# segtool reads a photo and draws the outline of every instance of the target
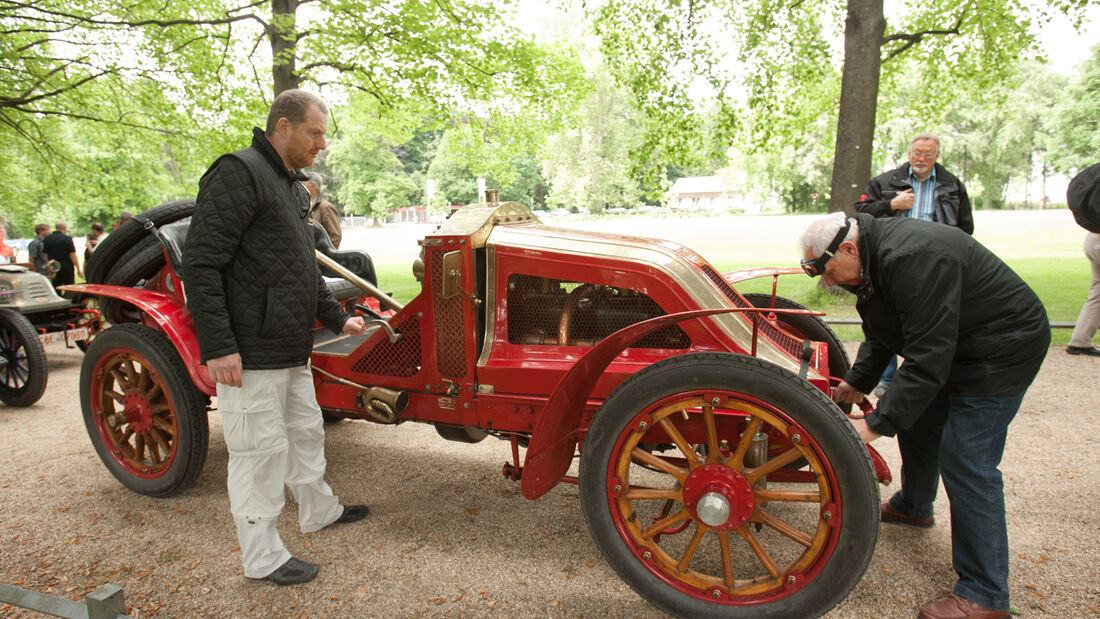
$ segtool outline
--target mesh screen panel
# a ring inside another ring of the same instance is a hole
[[[387,338],[383,338],[353,364],[352,371],[358,373],[402,377],[412,377],[419,371],[421,360],[420,319],[412,313],[399,323],[393,325],[396,332],[402,335],[396,344],[390,342]]]
[[[759,320],[759,333],[776,344],[785,351],[797,358],[801,355],[802,341],[781,331],[771,323],[766,320]],[[731,287],[720,274],[708,265],[703,265],[702,269],[707,276],[723,293],[731,302],[734,307],[747,308],[752,306]]]
[[[591,346],[605,337],[629,325],[666,314],[653,299],[637,291],[607,286],[517,274],[511,274],[507,283],[508,335],[509,343],[525,345],[572,345]],[[633,343],[630,348],[686,349],[691,346],[690,337],[677,325],[669,325]]]
[[[448,298],[442,298],[443,251],[435,251],[431,253],[430,264],[434,295],[435,331],[437,343],[438,370],[442,376],[453,378],[464,378],[466,373],[465,342],[466,331],[463,322],[463,312],[464,294],[458,294]]]

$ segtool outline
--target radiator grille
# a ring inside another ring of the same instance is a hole
[[[431,254],[431,273],[434,295],[435,330],[437,345],[437,364],[439,373],[443,376],[451,378],[463,378],[466,374],[465,327],[463,321],[463,312],[464,294],[458,294],[448,298],[442,298],[443,251],[436,251]]]
[[[352,371],[358,373],[402,377],[411,377],[417,373],[421,364],[420,322],[417,316],[411,315],[393,326],[396,332],[402,336],[395,345],[386,338],[382,338],[376,345],[353,364]]]
[[[589,283],[569,281],[526,275],[514,274],[509,277],[507,295],[509,343],[525,345],[571,345],[592,346],[600,340],[620,329],[639,322],[667,314],[652,298],[637,291]],[[691,346],[690,337],[677,325],[668,325],[632,344],[631,348],[687,349]]]

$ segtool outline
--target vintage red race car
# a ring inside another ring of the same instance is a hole
[[[326,416],[395,424],[407,421],[430,423],[447,439],[474,443],[490,435],[509,441],[513,460],[503,468],[529,499],[539,498],[563,481],[579,483],[582,508],[593,538],[609,563],[640,595],[667,612],[688,617],[810,617],[825,613],[848,594],[870,562],[878,532],[879,480],[889,480],[889,471],[863,443],[828,393],[849,362],[839,340],[817,315],[774,295],[741,295],[729,284],[743,275],[719,273],[695,252],[676,243],[550,227],[517,203],[488,203],[461,208],[422,241],[422,292],[405,306],[378,292],[363,252],[327,252],[326,268],[345,277],[330,284],[349,307],[366,315],[371,331],[360,337],[335,336],[318,327],[312,359],[318,400]],[[140,282],[91,284],[70,287],[108,301],[114,326],[97,335],[86,355],[81,377],[81,400],[88,432],[103,462],[124,485],[140,493],[161,497],[181,491],[197,477],[207,452],[207,410],[215,390],[200,359],[179,273],[181,240],[187,225],[183,207],[142,218],[163,242],[163,257],[153,267],[118,266],[127,273],[143,271]],[[99,248],[103,255],[124,255],[124,248]],[[750,273],[774,277],[784,269]],[[575,476],[569,470],[579,452]]]

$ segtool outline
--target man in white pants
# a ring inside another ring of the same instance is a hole
[[[318,566],[293,557],[283,545],[275,525],[284,503],[284,484],[290,487],[299,506],[299,525],[303,532],[317,531],[333,523],[358,521],[368,514],[366,505],[342,506],[325,481],[324,430],[309,363],[315,319],[335,332],[357,335],[364,332],[363,319],[346,313],[325,286],[314,257],[312,229],[306,224],[310,203],[302,172],[326,146],[327,108],[317,96],[298,90],[281,92],[272,104],[265,130],[254,129],[252,147],[220,157],[203,176],[184,250],[185,288],[203,359],[215,383],[229,458],[227,484],[246,577],[287,585],[309,582],[318,574]]]

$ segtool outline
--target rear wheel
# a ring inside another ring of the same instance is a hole
[[[41,398],[47,385],[48,366],[44,348],[33,326],[21,313],[8,309],[0,309],[0,400],[9,405],[21,407],[31,406]]]
[[[866,571],[877,539],[879,496],[870,459],[853,427],[824,394],[793,374],[758,359],[725,353],[704,353],[674,357],[648,367],[621,384],[599,409],[584,439],[580,468],[581,502],[592,535],[609,564],[642,596],[669,613],[690,617],[810,617],[822,615],[846,596]],[[806,471],[785,468],[801,458],[808,463]]]
[[[97,453],[108,469],[123,485],[138,493],[159,497],[174,495],[188,487],[201,472],[207,451],[208,427],[204,398],[193,384],[182,361],[169,340],[160,333],[142,325],[122,324],[105,330],[92,341],[81,368],[80,395],[85,425]]]
[[[777,321],[783,329],[797,337],[828,343],[828,356],[830,375],[839,379],[843,377],[852,366],[847,352],[839,338],[831,328],[818,316],[802,314],[786,314],[780,313],[775,315]],[[771,294],[749,293],[743,296],[756,308],[766,308],[806,310],[805,306],[787,298],[776,296],[773,304]]]

